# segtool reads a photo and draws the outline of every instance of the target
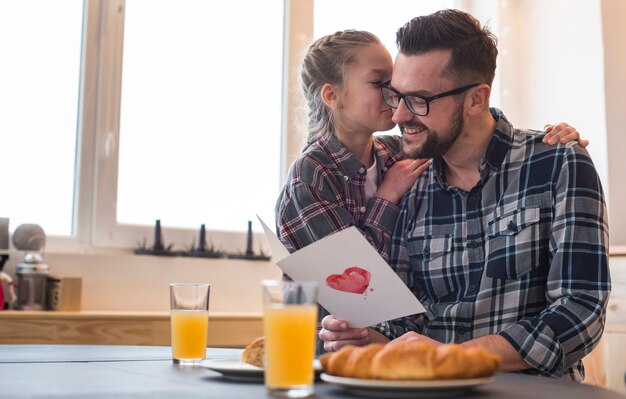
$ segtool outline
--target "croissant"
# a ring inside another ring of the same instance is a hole
[[[343,347],[336,352],[322,354],[319,358],[322,368],[326,372],[333,375],[357,378],[373,378],[370,365],[371,359],[386,345],[377,343],[359,347],[351,345]]]
[[[258,367],[264,367],[264,356],[265,348],[264,350],[265,342],[264,337],[259,337],[246,346],[241,354],[240,359],[241,361],[252,365]]]
[[[348,356],[358,347],[350,345],[342,347],[340,350],[332,353],[326,353],[321,355],[319,359],[323,369],[329,373],[334,375],[341,376],[347,376],[345,372],[345,367]]]
[[[466,348],[457,344],[436,345],[427,342],[405,341],[386,344],[371,344],[363,347],[347,346],[334,353],[326,353],[319,358],[325,372],[332,375],[355,378],[398,380],[422,380],[475,378],[491,376],[498,369],[500,362],[500,357],[481,348]]]
[[[344,370],[346,374],[354,378],[361,378],[368,379],[374,377],[371,373],[371,362],[373,358],[378,352],[384,348],[385,344],[378,344],[374,343],[366,346],[358,347],[352,351],[346,360]]]

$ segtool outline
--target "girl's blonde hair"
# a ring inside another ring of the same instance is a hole
[[[327,108],[322,99],[321,91],[324,84],[328,83],[341,86],[344,81],[344,67],[355,62],[356,58],[356,50],[363,46],[382,43],[374,34],[365,31],[345,30],[319,38],[311,44],[304,58],[301,73],[301,78],[304,95],[308,108],[308,121],[307,146],[317,139],[326,135],[334,134],[335,130],[333,116],[331,110]]]

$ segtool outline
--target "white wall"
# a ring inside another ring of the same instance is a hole
[[[609,205],[610,239],[612,251],[626,253],[626,208],[624,204],[626,197],[626,184],[624,184],[624,172],[626,168],[626,158],[623,153],[626,148],[626,136],[624,131],[626,126],[626,26],[623,22],[626,17],[626,0],[602,0],[602,7],[604,50],[604,70],[605,84],[603,88],[605,92],[606,115],[609,180],[610,189],[609,196]]]
[[[626,25],[622,22],[626,16],[626,0],[459,0],[459,5],[496,29],[499,40],[499,57],[492,103],[501,108],[515,126],[540,129],[547,123],[567,122],[578,129],[591,143],[587,148],[599,173],[608,205],[611,253],[626,254],[626,209],[623,205],[626,189],[623,179],[626,162],[623,152],[626,147],[626,137],[623,132],[626,122],[624,107],[626,103]]]
[[[82,277],[82,310],[158,311],[169,311],[169,282],[198,282],[211,283],[210,312],[262,312],[261,280],[265,278],[279,278],[283,275],[274,264],[264,261],[255,261],[170,257],[138,256],[130,254],[104,255],[84,255],[46,254],[45,261],[49,266],[51,275],[62,277]],[[4,270],[15,277],[15,265],[22,260],[23,254],[11,251],[11,257]]]
[[[500,57],[498,68],[502,86],[502,109],[515,126],[542,129],[546,123],[568,122],[592,142],[588,149],[605,188],[608,193],[607,134],[605,121],[604,68],[601,9],[599,0],[577,0],[575,5],[569,0],[524,1],[509,0],[500,2],[500,26],[501,32],[499,45]]]

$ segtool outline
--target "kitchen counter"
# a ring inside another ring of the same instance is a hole
[[[62,312],[58,311],[0,311],[0,344],[81,344],[104,345],[170,345],[170,312],[95,311]],[[209,328],[208,345],[219,347],[243,347],[262,334],[262,313],[223,313],[209,312]]]

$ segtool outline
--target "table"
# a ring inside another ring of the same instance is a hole
[[[170,347],[159,346],[15,345],[0,345],[0,398],[36,398],[47,397],[70,398],[178,398],[269,398],[262,383],[242,383],[228,381],[222,378],[220,374],[204,368],[182,368],[172,365]],[[622,395],[602,388],[555,379],[515,374],[498,373],[494,383],[482,387],[467,396],[472,399],[491,398],[512,398],[625,399]],[[317,381],[313,398],[359,398],[340,387]],[[210,358],[228,358],[237,357],[241,351],[236,349],[209,348],[206,356]]]

